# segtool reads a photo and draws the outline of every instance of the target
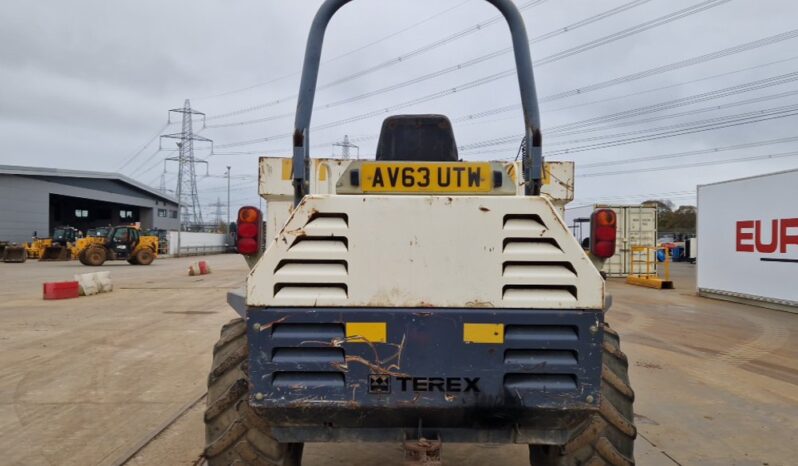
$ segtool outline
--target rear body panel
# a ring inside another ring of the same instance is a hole
[[[572,174],[572,166],[552,166],[544,188],[560,195],[524,196],[516,164],[500,165],[501,189],[481,194],[437,195],[393,195],[340,192],[354,161],[317,162],[309,194],[294,209],[290,194],[291,161],[261,160],[261,194],[267,199],[267,249],[261,257],[252,258],[246,294],[230,294],[231,305],[247,319],[249,352],[249,401],[281,443],[351,440],[395,441],[419,435],[418,429],[451,442],[509,442],[562,445],[598,408],[600,399],[604,281],[589,258],[562,222],[560,206],[572,197],[571,178],[554,176],[559,169]]]
[[[249,308],[248,317],[250,404],[265,413],[264,418],[277,427],[282,441],[321,441],[344,438],[399,439],[406,433],[415,431],[420,424],[439,433],[448,430],[447,441],[475,441],[464,430],[479,430],[496,442],[556,442],[579,425],[586,413],[598,408],[601,370],[601,311],[439,309],[425,308],[379,309],[271,308]],[[384,329],[383,339],[378,333],[369,336],[383,342],[368,341],[352,330],[364,328],[353,323]],[[480,328],[493,330],[480,334]]]
[[[260,161],[259,180],[259,193],[265,200],[268,207],[265,212],[266,224],[266,239],[267,245],[272,242],[290,215],[294,204],[292,180],[293,166],[290,158],[270,157],[262,157]],[[565,205],[574,199],[574,162],[552,161],[545,164],[542,192],[559,212],[562,217],[565,213]],[[343,193],[338,185],[345,173],[351,169],[354,161],[350,160],[321,158],[314,160],[310,167],[310,189],[313,194],[323,195]],[[512,162],[503,161],[501,165],[511,180],[511,184],[518,196],[524,196],[525,183],[522,177],[522,165],[520,161]]]
[[[549,201],[543,197],[511,196],[425,196],[315,195],[306,197],[294,211],[251,272],[248,281],[247,304],[253,307],[397,307],[556,309],[602,309],[604,304],[604,281]]]

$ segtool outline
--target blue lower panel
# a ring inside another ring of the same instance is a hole
[[[602,313],[590,311],[500,310],[474,309],[383,309],[257,308],[248,310],[249,369],[251,380],[250,405],[263,412],[270,423],[281,427],[414,428],[422,421],[425,427],[567,429],[584,419],[585,413],[597,409],[599,401],[602,349]],[[386,343],[363,343],[347,339],[345,323],[385,322],[387,330]],[[503,324],[503,342],[486,344],[464,342],[464,323]]]

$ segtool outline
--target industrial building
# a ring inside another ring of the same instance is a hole
[[[84,231],[89,228],[111,225],[139,223],[144,230],[152,228],[175,230],[179,228],[178,204],[176,199],[120,174],[32,167],[0,165],[0,240],[15,242],[29,241],[34,234],[41,237],[50,236],[56,227],[69,225]]]

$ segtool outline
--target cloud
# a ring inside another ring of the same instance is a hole
[[[2,163],[115,171],[165,123],[168,109],[182,106],[184,98],[211,117],[287,97],[280,105],[212,121],[226,123],[293,113],[307,31],[320,1],[241,0],[222,2],[203,0],[114,2],[87,0],[66,2],[49,0],[4,6],[0,21],[0,130],[3,137]],[[795,5],[787,0],[767,2],[733,1],[538,68],[535,73],[541,97],[728,47],[793,28]],[[324,50],[324,60],[361,49],[323,65],[319,83],[327,83],[369,68],[484,21],[497,14],[485,1],[361,0],[345,7],[332,22]],[[662,102],[792,71],[793,61],[687,84],[683,83],[793,57],[794,40],[761,49],[544,105],[542,115],[545,128]],[[499,23],[380,70],[318,92],[316,103],[321,106],[461,64],[510,45],[506,27]],[[675,192],[694,190],[697,184],[796,167],[796,159],[773,160],[578,180],[576,197],[592,199]],[[717,147],[791,135],[795,119],[785,119],[574,154],[576,163],[630,158]],[[313,114],[316,125],[374,111],[467,83],[515,66],[511,55],[507,54],[441,76]],[[699,3],[695,0],[653,1],[532,45],[533,57],[539,59]],[[518,86],[513,76],[406,108],[400,112],[435,112],[457,117],[518,102]],[[554,31],[628,2],[563,1],[546,1],[524,12],[531,38]],[[523,132],[520,110],[455,125],[457,143],[466,144]],[[219,145],[291,132],[293,120],[290,116],[256,124],[199,130]],[[377,140],[362,138],[378,133],[383,115],[312,133],[312,144],[331,143],[348,136],[361,139],[362,154],[372,154]],[[779,100],[631,126],[635,130],[798,103],[794,96]],[[257,154],[210,156],[211,172],[219,176],[231,164],[235,174],[257,174]],[[218,152],[270,151],[270,155],[289,155],[291,140],[285,139],[227,149]],[[226,182],[220,178],[199,180],[204,203],[226,196]],[[695,109],[797,88],[788,84],[687,107]],[[166,153],[161,153],[135,176],[158,186]],[[234,204],[258,202],[253,181],[250,189],[243,185],[234,194]],[[128,174],[154,153],[153,144],[125,168]],[[508,144],[506,151],[472,156],[494,158],[513,156],[517,148]],[[717,157],[742,157],[774,152],[772,147]],[[712,157],[697,156],[684,162],[706,161]],[[332,145],[314,154],[328,157]],[[653,167],[668,163],[651,162],[634,166]],[[657,87],[664,90],[634,95]]]

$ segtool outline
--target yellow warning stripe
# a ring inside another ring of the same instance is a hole
[[[387,323],[383,322],[348,322],[346,325],[346,334],[347,342],[352,343],[387,343]]]
[[[478,323],[464,323],[463,340],[466,343],[489,344],[504,344],[504,324]]]

